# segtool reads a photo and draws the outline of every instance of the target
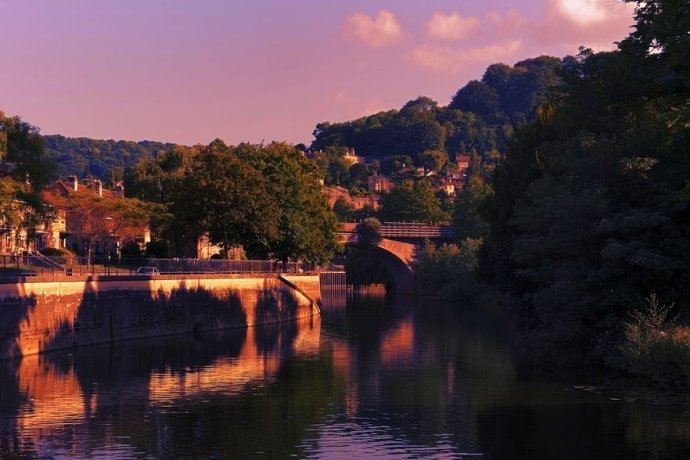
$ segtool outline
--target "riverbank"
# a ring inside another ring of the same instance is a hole
[[[218,275],[166,275],[153,277],[131,276],[99,276],[35,278],[0,284],[0,359],[7,359],[71,347],[132,339],[254,326],[292,320],[317,314],[319,310],[315,299],[309,297],[318,292],[319,275],[291,276],[289,284],[278,276]]]

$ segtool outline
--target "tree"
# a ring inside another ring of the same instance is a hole
[[[44,156],[43,141],[37,128],[22,120],[18,117],[7,117],[0,110],[0,177],[8,177],[21,183],[28,181],[34,190],[39,191],[48,182],[54,167],[54,163]]]
[[[339,196],[334,203],[333,207],[333,211],[337,217],[339,221],[343,222],[347,222],[351,220],[353,216],[354,208],[348,201],[341,196]]]
[[[233,246],[241,245],[251,254],[263,255],[267,254],[272,244],[279,239],[278,224],[275,217],[279,212],[276,202],[269,194],[266,181],[262,175],[248,163],[240,160],[232,150],[219,140],[215,140],[193,158],[191,169],[185,175],[181,197],[190,215],[197,214],[200,225],[199,230],[208,231],[210,240],[227,252]]]
[[[382,221],[423,222],[430,222],[439,223],[449,221],[449,216],[441,209],[441,202],[429,181],[425,180],[416,181],[404,180],[387,193],[383,193],[379,201],[380,206],[379,215]]]
[[[457,109],[468,112],[472,112],[480,116],[486,121],[494,123],[502,119],[503,115],[499,96],[496,90],[487,84],[476,80],[472,80],[463,87],[456,93],[448,107],[455,110]]]
[[[184,183],[186,175],[192,174],[194,159],[203,147],[185,147],[177,146],[171,150],[161,152],[156,158],[146,157],[125,171],[124,179],[127,196],[150,202],[158,203],[164,206],[167,212],[163,215],[168,218],[161,221],[156,230],[157,235],[166,240],[176,255],[183,256],[187,253],[195,251],[198,239],[207,229],[205,220],[201,214],[203,210],[196,208],[188,198],[195,193]]]
[[[278,236],[269,246],[270,253],[282,260],[297,259],[320,263],[329,260],[339,248],[337,219],[321,193],[321,187],[318,182],[319,172],[315,164],[305,158],[302,154],[289,144],[275,142],[265,146],[242,144],[236,148],[238,157],[254,167],[266,180],[268,194],[276,204],[277,210],[271,217],[278,226]]]
[[[375,218],[365,218],[357,227],[357,231],[360,243],[366,246],[376,246],[381,242],[382,238],[381,230],[382,228],[381,222]]]
[[[462,241],[467,238],[479,239],[480,240],[488,234],[489,230],[489,225],[484,216],[484,208],[488,199],[493,195],[493,188],[479,175],[471,175],[466,186],[458,194],[455,203],[453,218],[453,224],[455,231],[457,240]]]
[[[17,117],[7,117],[0,110],[0,217],[2,226],[6,232],[23,228],[27,231],[30,237],[39,224],[48,220],[51,215],[50,210],[45,207],[40,195],[40,191],[47,182],[54,168],[54,163],[44,155],[43,142],[38,129]]]
[[[119,198],[104,198],[88,192],[73,192],[64,197],[53,195],[48,193],[44,194],[46,201],[53,207],[64,210],[66,214],[67,231],[77,238],[83,241],[87,257],[90,258],[95,248],[100,244],[104,245],[115,244],[118,256],[123,245],[143,237],[148,230],[149,225],[155,215],[159,215],[162,211],[160,206],[135,199]]]
[[[423,152],[419,156],[419,164],[425,168],[425,170],[432,171],[436,173],[440,172],[443,167],[449,162],[448,156],[445,151],[439,150],[428,150]]]
[[[638,4],[636,29],[615,52],[595,53],[584,48],[578,56],[567,60],[563,72],[563,86],[537,112],[536,122],[518,131],[504,162],[498,167],[495,182],[496,195],[489,200],[491,230],[484,253],[492,259],[481,265],[498,268],[520,300],[521,322],[528,331],[533,354],[560,364],[588,362],[609,363],[621,361],[619,344],[634,305],[654,292],[661,303],[674,306],[672,312],[685,320],[690,312],[690,259],[688,215],[690,203],[682,198],[690,176],[687,148],[690,114],[687,86],[678,82],[689,80],[687,68],[674,53],[688,43],[686,17],[672,20],[669,14],[687,13],[687,6],[672,0]],[[670,40],[675,46],[662,45]]]

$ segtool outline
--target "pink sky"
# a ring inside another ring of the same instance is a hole
[[[187,144],[206,143],[218,137],[230,144],[279,140],[310,143],[316,122],[343,121],[398,107],[422,94],[446,105],[457,90],[471,79],[479,79],[488,65],[497,61],[509,64],[545,53],[559,57],[575,53],[581,44],[597,50],[613,49],[613,42],[626,37],[633,22],[632,8],[616,0],[538,0],[523,2],[500,0],[383,0],[379,1],[263,0],[11,0],[0,3],[0,109],[9,115],[19,115],[48,134],[109,139],[154,140]]]

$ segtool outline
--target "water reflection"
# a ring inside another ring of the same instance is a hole
[[[431,458],[679,458],[690,453],[690,406],[682,396],[672,405],[655,404],[601,387],[581,386],[575,381],[547,382],[524,378],[513,364],[511,335],[499,319],[482,311],[436,304],[423,299],[390,302],[378,293],[347,299],[339,296],[325,296],[323,316],[260,328],[124,343],[24,358],[18,362],[0,362],[0,457],[137,457],[312,458]]]

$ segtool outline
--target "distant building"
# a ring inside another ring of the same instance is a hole
[[[76,251],[84,251],[84,241],[74,236],[76,223],[70,211],[57,207],[56,212],[56,217],[52,222],[45,224],[44,228],[36,231],[36,241],[33,250],[39,250],[46,247],[65,248]],[[102,181],[95,179],[84,179],[80,181],[76,176],[70,176],[63,180],[58,180],[45,187],[43,193],[52,194],[56,196],[66,197],[74,193],[86,193],[107,199],[119,199],[124,198],[124,187],[119,182],[113,190],[104,187]],[[149,227],[144,225],[136,241],[143,250],[145,244],[152,240]],[[110,251],[117,252],[117,243],[114,239],[110,244],[102,243],[95,251],[105,253]]]
[[[371,193],[376,193],[389,192],[393,186],[392,181],[388,177],[381,175],[376,174],[368,177],[368,191]]]
[[[347,148],[347,149],[343,158],[344,161],[350,166],[357,163],[363,164],[367,163],[364,157],[357,156],[354,148]]]
[[[353,197],[346,188],[338,186],[333,187],[324,187],[321,192],[326,196],[329,207],[332,209],[336,201],[341,198],[351,205],[356,210],[358,210],[368,206],[374,209],[378,209],[379,205],[379,200],[377,196],[369,196]]]
[[[468,155],[459,155],[457,157],[458,171],[461,176],[464,175],[469,167],[470,163],[470,156]]]

